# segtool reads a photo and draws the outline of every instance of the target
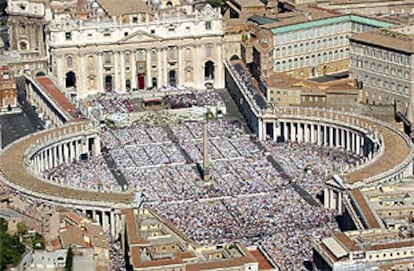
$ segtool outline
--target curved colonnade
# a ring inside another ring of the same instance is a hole
[[[343,188],[352,189],[370,185],[377,185],[384,182],[400,180],[404,177],[412,174],[412,163],[414,154],[412,141],[405,134],[388,124],[375,120],[353,114],[316,109],[293,108],[280,108],[275,115],[264,115],[259,123],[262,127],[264,134],[273,135],[273,140],[308,143],[332,147],[341,147],[346,150],[364,156],[364,163],[350,169],[339,177],[342,181]],[[15,142],[3,150],[0,159],[1,178],[8,186],[30,197],[71,207],[88,214],[100,222],[104,229],[116,233],[120,228],[120,209],[134,206],[134,194],[130,192],[121,193],[117,192],[94,192],[60,186],[37,176],[41,171],[57,166],[62,163],[79,159],[84,155],[98,155],[100,151],[100,142],[97,130],[84,123],[76,123],[30,135]],[[325,194],[325,207],[338,208],[338,201],[332,203],[333,191]]]
[[[412,175],[413,171],[414,146],[410,138],[401,131],[389,124],[375,119],[351,113],[332,111],[321,109],[293,107],[279,108],[277,123],[274,127],[274,139],[302,143],[313,143],[321,146],[334,147],[339,147],[363,157],[363,163],[343,173],[340,177],[347,188],[352,189],[374,185],[399,180],[406,176]],[[269,122],[264,117],[263,127]]]
[[[97,220],[106,230],[110,230],[114,235],[120,228],[120,209],[130,207],[134,200],[134,193],[115,193],[86,191],[57,185],[38,176],[40,172],[59,165],[65,162],[82,159],[82,156],[96,155],[100,153],[100,140],[97,131],[84,123],[75,123],[59,128],[38,132],[18,140],[7,147],[2,151],[0,158],[1,181],[16,191],[32,198],[61,205],[78,210]]]

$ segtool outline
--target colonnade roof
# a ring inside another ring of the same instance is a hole
[[[383,153],[374,162],[355,171],[344,175],[343,178],[346,183],[352,184],[382,173],[392,169],[403,163],[405,159],[409,156],[410,152],[410,147],[401,135],[387,127],[383,126],[376,125],[377,130],[382,137]]]
[[[325,110],[294,107],[289,107],[285,108],[281,107],[279,111],[282,118],[285,117],[292,116],[301,119],[310,119],[314,118],[319,120],[324,119],[327,121],[332,120],[333,123],[340,122],[348,128],[352,129],[351,126],[347,127],[346,123],[354,126],[361,127],[361,129],[375,129],[381,135],[383,151],[375,160],[365,166],[363,166],[354,171],[345,174],[341,176],[345,183],[350,184],[354,184],[389,171],[401,164],[409,157],[411,147],[408,142],[409,138],[404,138],[403,134],[398,132],[391,127],[391,125],[384,124],[378,121],[360,116],[332,111]]]
[[[24,154],[27,149],[37,144],[38,140],[44,138],[49,134],[55,133],[61,131],[62,133],[64,128],[58,128],[29,136],[8,146],[0,157],[0,169],[9,180],[19,186],[28,190],[60,198],[75,200],[91,201],[91,205],[94,202],[100,202],[128,204],[133,203],[134,197],[134,193],[114,193],[83,191],[61,186],[55,185],[49,182],[43,181],[30,173],[24,164]]]

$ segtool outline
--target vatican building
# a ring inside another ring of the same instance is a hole
[[[99,92],[116,90],[123,92],[156,88],[172,88],[180,86],[199,88],[213,87],[218,88],[224,87],[222,56],[222,41],[224,35],[220,11],[204,4],[188,4],[172,9],[168,7],[173,3],[163,4],[157,0],[139,6],[126,3],[120,6],[113,1],[100,0],[86,4],[85,12],[61,13],[47,27],[47,35],[52,71],[60,85],[70,90],[73,95],[85,96]]]

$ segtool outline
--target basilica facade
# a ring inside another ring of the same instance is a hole
[[[151,3],[141,3],[141,6],[134,5],[134,9],[128,9],[128,3],[136,0],[118,2],[118,6],[108,5],[109,1],[99,0],[84,5],[83,16],[64,13],[55,15],[47,27],[47,43],[51,65],[51,73],[55,75],[57,83],[72,94],[81,97],[100,92],[109,91],[124,92],[165,88],[167,89],[182,86],[202,89],[211,87],[224,88],[224,74],[222,45],[224,36],[221,11],[205,4],[180,3],[175,6],[171,3],[164,4],[155,0]]]

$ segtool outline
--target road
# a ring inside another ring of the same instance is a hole
[[[0,120],[2,136],[1,141],[3,147],[18,139],[27,135],[43,129],[43,125],[42,121],[38,118],[37,114],[30,104],[26,103],[22,107],[22,112],[18,113],[6,114],[0,115]]]

